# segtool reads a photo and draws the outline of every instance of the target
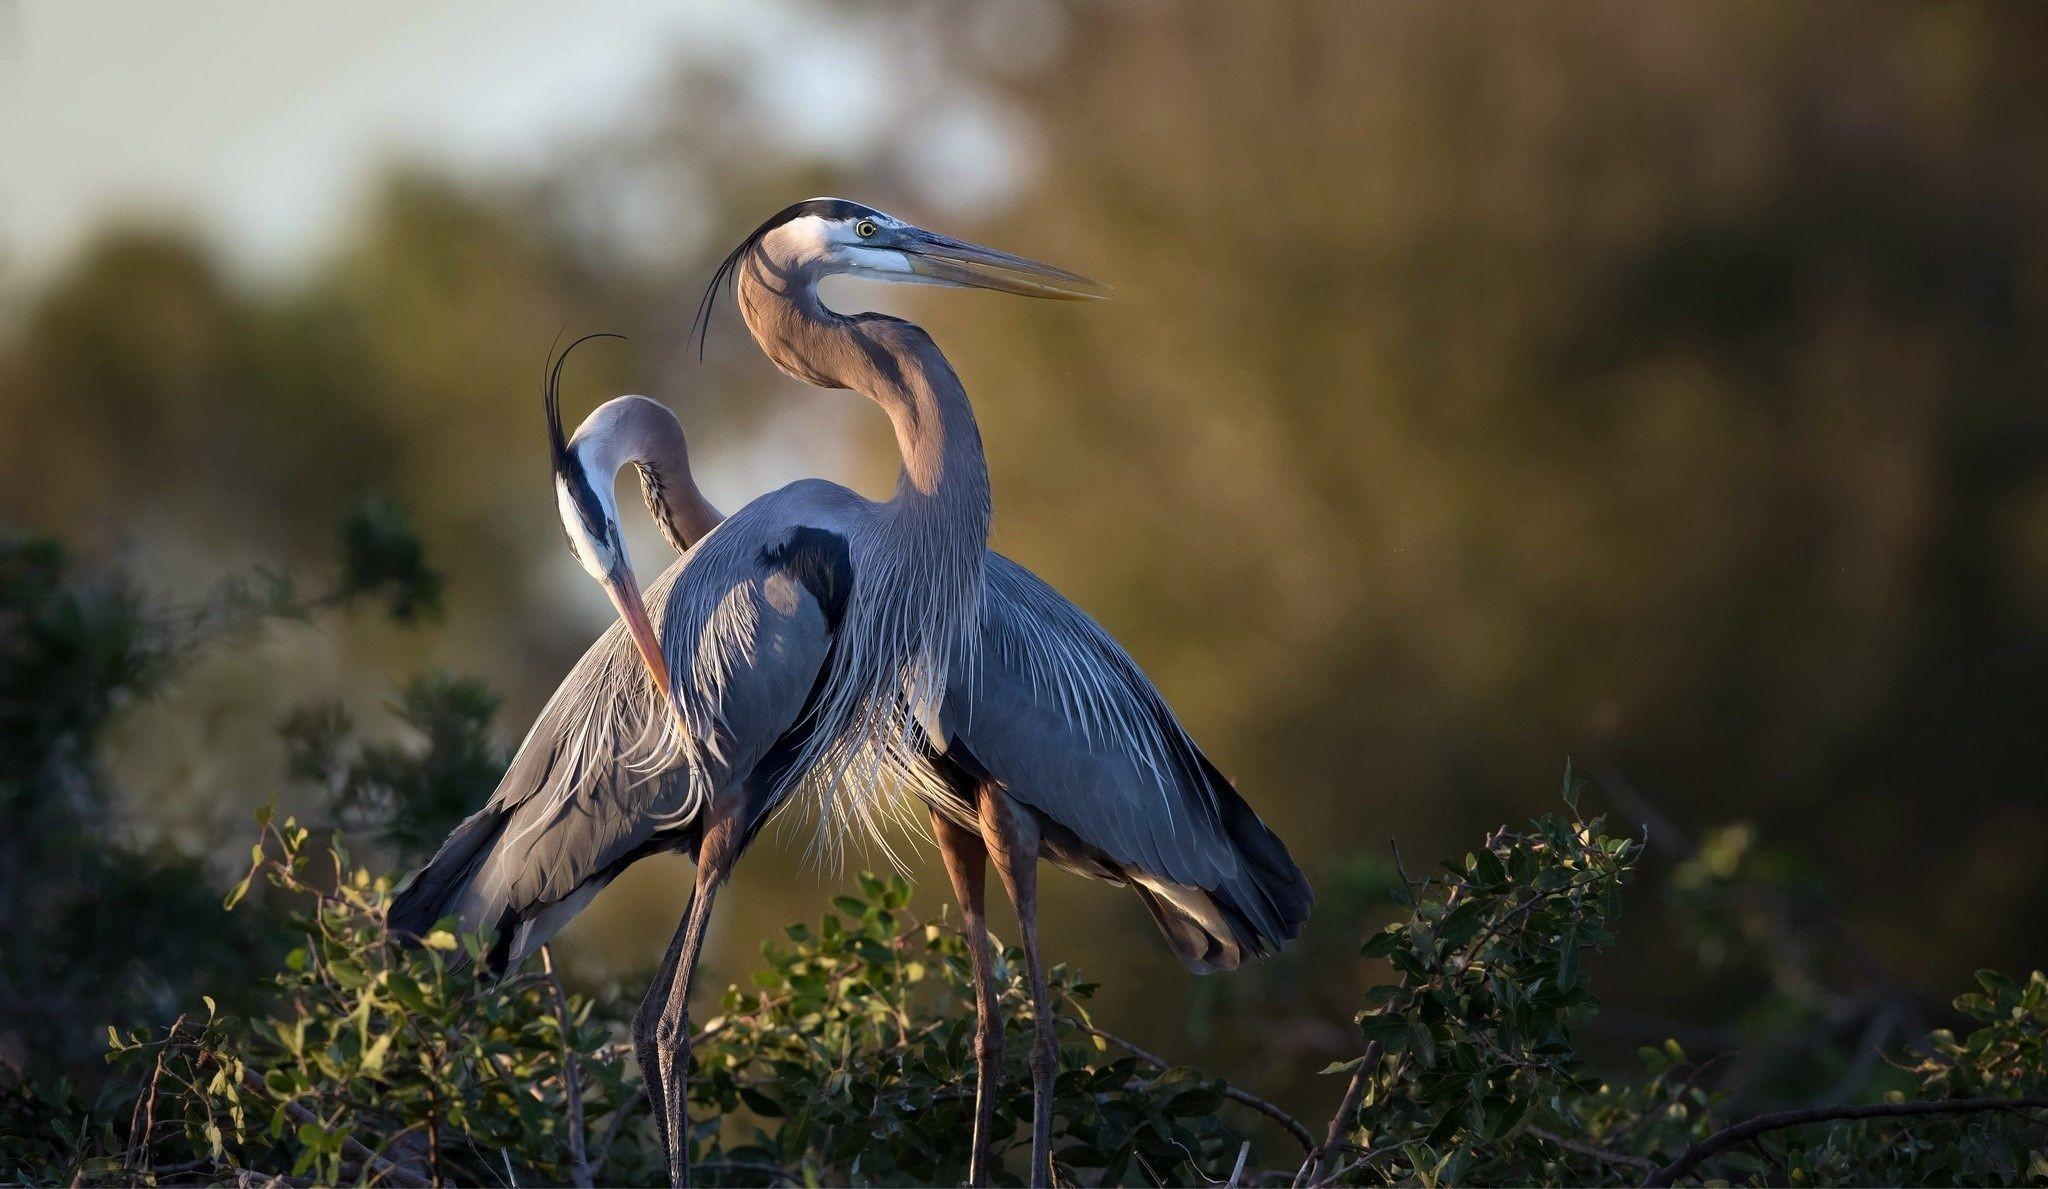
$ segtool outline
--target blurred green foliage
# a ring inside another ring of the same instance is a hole
[[[340,532],[344,556],[344,580],[336,595],[345,599],[377,594],[386,600],[386,613],[401,624],[440,614],[443,577],[424,562],[424,548],[404,507],[384,500],[371,500],[343,522]]]
[[[388,509],[369,513],[381,526],[366,538],[362,514],[345,520],[340,531],[341,570],[331,592],[302,598],[289,577],[274,573],[220,582],[197,606],[181,607],[145,590],[121,570],[81,566],[51,537],[0,535],[0,932],[10,940],[0,951],[0,1064],[74,1066],[95,1048],[92,1032],[109,1020],[161,1013],[213,979],[243,987],[270,921],[218,921],[201,909],[211,898],[206,856],[147,838],[136,810],[108,779],[100,745],[117,711],[157,694],[202,658],[278,619],[305,620],[373,595],[389,594],[391,616],[404,621],[422,606],[415,592],[438,585],[402,515]],[[348,765],[332,800],[336,812],[374,816],[381,840],[402,855],[428,848],[494,785],[503,762],[485,733],[498,701],[478,684],[428,675],[404,689],[401,717],[426,737],[423,754],[402,743],[367,747]],[[295,713],[290,719],[300,759],[313,767],[313,713]]]
[[[202,859],[137,840],[128,811],[104,778],[96,747],[119,709],[154,692],[188,655],[207,613],[181,614],[157,603],[120,572],[96,573],[80,565],[52,538],[0,535],[0,937],[0,1066],[80,1062],[92,1053],[94,1024],[186,1000],[202,980],[251,976],[249,928],[217,922],[204,908],[211,897]]]
[[[478,681],[431,671],[404,683],[391,710],[398,722],[408,729],[408,738],[390,743],[362,743],[353,737],[354,722],[345,708],[333,703],[295,709],[279,727],[288,748],[289,775],[321,789],[324,802],[345,829],[371,838],[397,867],[413,867],[430,856],[453,826],[484,803],[504,772],[509,756],[493,743],[489,731],[502,700]]]

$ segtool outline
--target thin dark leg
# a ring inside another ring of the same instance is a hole
[[[973,1189],[989,1184],[991,1135],[1000,1083],[1004,1030],[999,1016],[990,940],[984,910],[987,849],[979,835],[934,812],[933,827],[955,894],[961,904],[975,982],[976,1017],[975,1048],[977,1066],[974,1119],[967,1184]]]
[[[684,917],[680,920],[658,970],[650,982],[634,1018],[632,1033],[635,1060],[641,1072],[651,1111],[663,1146],[667,1149],[667,1121],[664,1092],[657,1059],[657,1031],[662,1010],[666,1003],[688,930],[689,906],[686,906]]]
[[[715,804],[698,850],[694,888],[653,1035],[654,1078],[650,1080],[650,1095],[656,1081],[662,1092],[657,1107],[671,1184],[680,1188],[690,1181],[689,1153],[688,1078],[691,1059],[688,997],[716,894],[725,881],[744,843],[737,813]]]
[[[664,1092],[663,1128],[671,1185],[679,1188],[690,1183],[689,1156],[688,1083],[691,1060],[688,997],[709,916],[723,873],[707,880],[707,869],[701,866],[685,924],[685,938],[656,1030],[656,1062]]]
[[[1019,916],[1020,938],[1026,957],[1034,1020],[1034,1040],[1029,1061],[1033,1082],[1032,1152],[1029,1181],[1032,1186],[1049,1186],[1054,1182],[1050,1151],[1053,1095],[1052,1085],[1058,1062],[1056,1027],[1038,941],[1036,922],[1036,876],[1039,834],[1035,821],[998,788],[985,785],[981,797],[981,826],[985,844],[996,859],[999,872]]]

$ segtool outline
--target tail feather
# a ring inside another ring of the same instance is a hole
[[[502,834],[507,816],[493,804],[464,820],[444,842],[431,860],[396,890],[386,914],[386,929],[404,942],[418,942],[441,920],[454,917],[463,932],[498,925],[497,914],[485,915],[471,897],[475,880]]]
[[[1211,889],[1173,884],[1129,870],[1124,873],[1170,944],[1189,970],[1199,973],[1235,969],[1249,958],[1271,955],[1299,935],[1315,900],[1307,879],[1280,839],[1263,822],[1208,759],[1196,750],[1204,776],[1216,797],[1224,831],[1239,860],[1240,874]]]
[[[651,723],[660,722],[664,704],[648,683],[624,628],[616,623],[592,644],[536,719],[485,807],[457,826],[432,859],[395,893],[386,917],[387,929],[401,940],[419,938],[450,917],[460,933],[495,932],[494,946],[484,961],[495,973],[516,965],[563,925],[629,862],[659,847],[663,839],[661,822],[674,817],[687,783],[667,773],[651,777],[632,763]],[[680,567],[672,567],[650,590],[650,601],[663,600]]]

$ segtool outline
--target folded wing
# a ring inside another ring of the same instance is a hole
[[[1298,934],[1314,900],[1306,879],[1287,851],[1182,728],[1154,686],[1118,644],[1085,613],[1022,567],[992,552],[988,557],[981,654],[949,700],[943,726],[949,759],[991,780],[1039,814],[1049,858],[1073,870],[1133,886],[1185,963],[1199,971],[1234,968],[1249,956],[1271,953]]]

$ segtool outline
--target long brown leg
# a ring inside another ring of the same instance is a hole
[[[991,1135],[1000,1080],[1004,1032],[999,1015],[990,939],[985,918],[984,902],[987,849],[980,835],[935,812],[932,816],[934,836],[938,843],[957,899],[961,904],[975,982],[976,1015],[975,1050],[977,1062],[974,1123],[967,1185],[975,1189],[989,1184]]]
[[[1029,1181],[1032,1186],[1049,1186],[1054,1182],[1050,1151],[1053,1094],[1052,1085],[1058,1062],[1056,1030],[1036,928],[1036,875],[1040,834],[1036,822],[998,787],[985,784],[980,794],[980,826],[985,845],[996,861],[1000,875],[1016,909],[1020,926],[1020,939],[1026,956],[1034,1020],[1034,1039],[1029,1062],[1033,1080],[1033,1107],[1032,1152]]]
[[[708,822],[699,847],[694,888],[666,988],[666,995],[653,1031],[654,1077],[648,1078],[645,1064],[642,1071],[649,1084],[650,1101],[656,1105],[671,1184],[679,1189],[689,1184],[688,1078],[691,1059],[688,996],[716,894],[726,879],[745,842],[736,805],[723,813],[715,802],[712,821]]]

